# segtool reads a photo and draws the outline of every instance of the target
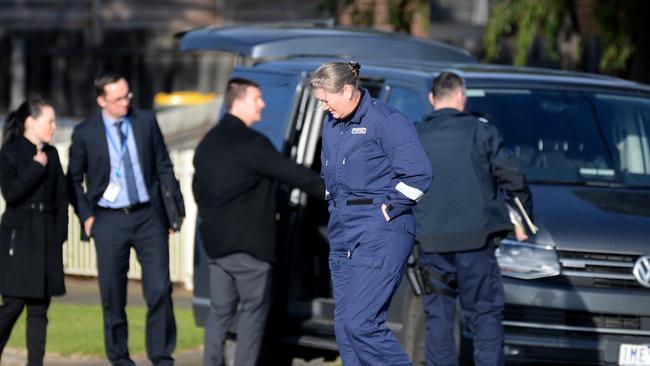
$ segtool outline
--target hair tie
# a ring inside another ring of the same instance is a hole
[[[347,63],[353,73],[355,77],[355,78],[359,78],[359,75],[361,66],[358,62],[354,61],[349,61]]]

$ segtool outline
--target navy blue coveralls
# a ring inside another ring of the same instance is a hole
[[[502,314],[504,306],[504,293],[498,264],[494,254],[495,244],[512,229],[504,199],[504,193],[518,197],[530,213],[532,209],[532,200],[522,172],[503,143],[496,127],[485,119],[452,109],[441,109],[426,117],[416,128],[431,163],[435,176],[429,191],[414,210],[418,231],[419,263],[426,268],[431,286],[431,293],[424,295],[423,299],[427,320],[426,366],[457,366],[458,358],[454,336],[456,296],[460,298],[461,307],[473,339],[475,366],[503,366],[503,341]]]
[[[431,182],[430,165],[420,144],[413,124],[393,108],[373,98],[364,90],[357,109],[346,120],[336,120],[329,113],[323,128],[322,168],[330,214],[328,233],[330,248],[329,266],[331,271],[335,304],[335,333],[343,363],[347,366],[366,365],[379,366],[413,365],[386,324],[386,313],[393,294],[400,282],[414,242],[415,226],[411,209],[424,194]],[[382,204],[388,205],[389,222],[384,217],[380,208]]]

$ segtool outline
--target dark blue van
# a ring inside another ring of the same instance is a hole
[[[251,78],[260,84],[267,103],[262,122],[254,125],[271,139],[280,152],[315,170],[319,170],[320,131],[324,117],[308,87],[309,74],[324,62],[336,59],[360,60],[364,88],[401,111],[415,123],[432,110],[426,99],[431,80],[442,70],[452,70],[467,79],[467,110],[481,113],[497,125],[505,141],[525,171],[534,196],[536,222],[541,230],[526,243],[505,238],[497,252],[506,290],[507,304],[504,316],[507,358],[511,361],[560,362],[575,364],[650,365],[650,87],[616,78],[543,69],[481,65],[465,51],[433,42],[385,33],[332,28],[303,28],[275,26],[203,28],[182,35],[181,50],[228,51],[239,54],[242,61],[232,75]],[[333,327],[333,303],[327,263],[326,207],[296,190],[278,187],[279,261],[276,265],[274,305],[269,329],[274,338],[284,344],[336,352]],[[389,323],[416,365],[424,365],[424,315],[420,302],[409,281],[404,280],[389,309]],[[209,304],[206,264],[199,237],[196,246],[194,311],[197,323],[202,326]],[[462,320],[458,319],[458,342],[466,350]]]

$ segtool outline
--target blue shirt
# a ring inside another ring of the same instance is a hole
[[[113,119],[102,112],[102,117],[105,128],[109,135],[106,136],[108,145],[110,161],[110,173],[109,180],[112,182],[118,182],[120,186],[120,190],[116,200],[112,203],[101,197],[97,205],[104,207],[115,208],[127,207],[133,204],[129,201],[123,164],[121,164],[121,151],[122,153],[121,139],[116,128],[115,124],[118,120]],[[147,202],[150,200],[142,172],[140,162],[131,124],[127,117],[124,117],[119,120],[123,121],[121,128],[122,132],[127,136],[127,145],[136,183],[137,191],[140,203]],[[121,173],[119,178],[116,173],[121,166]]]

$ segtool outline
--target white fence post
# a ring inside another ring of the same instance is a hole
[[[179,162],[182,164],[177,164],[180,170],[179,175],[181,189],[184,198],[186,215],[181,232],[184,257],[182,278],[186,289],[193,290],[194,251],[195,229],[196,225],[197,207],[193,197],[192,188],[191,184],[194,172],[193,164],[194,150],[186,150],[179,153]]]

